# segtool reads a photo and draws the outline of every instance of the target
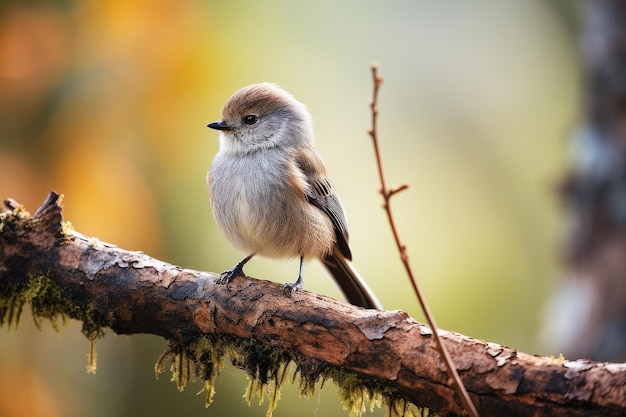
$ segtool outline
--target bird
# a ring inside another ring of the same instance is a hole
[[[306,106],[276,84],[264,82],[244,87],[234,93],[225,103],[220,120],[209,123],[208,127],[218,131],[219,149],[212,162],[207,177],[212,213],[218,226],[232,245],[247,255],[231,269],[222,274],[222,282],[228,282],[235,277],[245,275],[242,268],[254,255],[276,259],[300,258],[299,273],[295,282],[284,284],[284,292],[291,294],[303,287],[303,264],[305,260],[320,259],[349,303],[369,309],[382,309],[380,302],[351,263],[352,255],[348,242],[349,238],[346,216],[341,200],[328,178],[325,164],[315,145],[312,117]]]

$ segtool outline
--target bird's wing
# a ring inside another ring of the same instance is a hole
[[[335,230],[337,247],[345,258],[351,260],[352,256],[348,243],[348,232],[346,216],[341,202],[338,195],[327,178],[325,166],[321,157],[315,149],[311,148],[299,149],[296,155],[296,163],[298,167],[303,173],[308,186],[304,191],[308,202],[320,209],[330,218]]]

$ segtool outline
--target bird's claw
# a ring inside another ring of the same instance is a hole
[[[228,284],[233,278],[241,276],[245,276],[243,269],[236,266],[233,269],[225,271],[220,274],[220,276],[217,281],[218,284]]]
[[[303,285],[301,280],[299,280],[294,283],[285,283],[283,286],[283,294],[284,294],[288,296],[292,296],[295,292],[301,289],[302,289]]]

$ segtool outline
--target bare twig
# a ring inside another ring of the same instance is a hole
[[[390,206],[390,200],[393,195],[408,188],[407,183],[393,188],[388,188],[385,178],[378,138],[377,130],[378,106],[378,93],[383,80],[378,74],[378,69],[375,64],[371,66],[374,87],[373,92],[373,98],[370,105],[372,114],[372,127],[368,132],[372,138],[381,185],[380,192],[384,200],[383,207],[386,213],[394,239],[407,274],[419,303],[428,323],[433,330],[433,334],[438,350],[444,361],[453,382],[465,408],[471,416],[477,417],[478,413],[454,365],[448,352],[439,335],[439,329],[431,312],[425,298],[420,290],[412,270],[407,252],[406,246],[401,241]]]

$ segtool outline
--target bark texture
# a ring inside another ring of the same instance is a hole
[[[37,277],[45,277],[60,288],[58,305],[66,315],[85,321],[85,333],[93,338],[100,327],[109,327],[118,334],[148,333],[162,336],[178,346],[185,346],[203,335],[245,341],[250,357],[279,352],[280,356],[294,362],[302,374],[312,369],[335,369],[356,376],[363,384],[380,388],[391,397],[404,398],[418,406],[455,415],[463,414],[432,339],[430,328],[413,320],[401,311],[366,310],[303,290],[286,297],[280,284],[244,277],[235,279],[227,285],[218,283],[218,275],[185,269],[152,258],[140,252],[130,252],[83,236],[64,225],[57,193],[51,193],[42,207],[32,217],[10,199],[5,204],[11,209],[0,213],[0,316],[5,324],[16,314],[10,301]],[[481,416],[560,416],[617,416],[626,414],[626,364],[599,363],[582,360],[568,361],[535,356],[452,332],[442,332],[442,337]],[[38,310],[49,317],[59,314],[40,305]],[[246,358],[238,364],[250,371]]]
[[[572,138],[573,168],[567,178],[563,190],[570,218],[570,231],[565,247],[567,274],[561,292],[555,296],[546,329],[550,348],[568,355],[606,361],[626,361],[626,42],[626,2],[614,0],[586,0],[581,2],[582,20],[581,52],[585,98],[584,115]]]

